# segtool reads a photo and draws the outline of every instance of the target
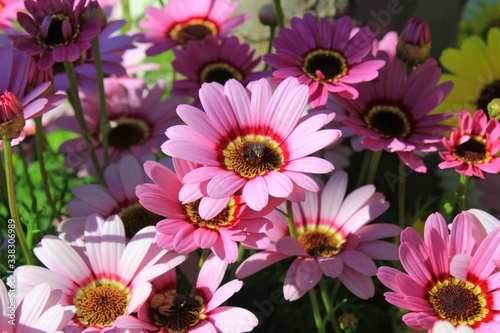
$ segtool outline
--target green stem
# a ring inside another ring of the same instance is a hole
[[[404,229],[406,226],[405,214],[406,192],[406,166],[402,160],[400,160],[399,169],[399,173],[398,196],[398,216],[399,226]]]
[[[36,130],[36,148],[40,170],[42,181],[42,183],[48,203],[55,217],[59,221],[63,220],[56,207],[55,203],[51,194],[45,163],[43,151],[44,151],[44,136],[42,122],[41,117],[35,118]]]
[[[101,168],[98,161],[92,142],[91,136],[88,130],[78,92],[76,77],[72,63],[68,61],[64,61],[64,65],[68,78],[70,86],[68,92],[68,96],[70,101],[73,106],[75,113],[75,115],[79,123],[86,145],[87,149],[89,153],[99,181],[104,187],[105,183],[105,179]]]
[[[465,175],[461,174],[460,177],[460,182],[458,190],[458,207],[459,211],[458,212],[460,213],[466,209],[466,197],[469,180],[469,177]]]
[[[337,307],[333,307],[333,299],[336,299],[338,292],[340,289],[341,284],[340,280],[336,279],[335,284],[330,296],[327,285],[325,279],[322,278],[319,283],[321,296],[325,309],[325,314],[324,321],[325,325],[328,321],[331,321],[333,329],[335,333],[341,333],[339,324],[335,315],[335,310],[336,312]]]
[[[370,162],[369,169],[366,180],[365,184],[373,184],[374,182],[378,166],[382,154],[382,150],[380,151],[376,151],[372,154]]]
[[[14,177],[12,161],[12,152],[10,140],[8,140],[6,136],[3,136],[4,161],[5,167],[5,171],[7,187],[7,193],[10,212],[15,224],[16,237],[21,247],[21,251],[22,251],[27,264],[30,265],[33,263],[32,253],[27,244],[25,235],[22,226],[18,212],[17,207],[15,195],[14,182]]]
[[[322,318],[319,307],[318,301],[314,287],[308,291],[312,308],[314,320],[317,328],[317,332],[320,333],[324,333],[325,331],[324,322],[323,324]]]
[[[357,181],[356,188],[358,188],[364,185],[367,175],[370,164],[370,162],[373,152],[370,150],[366,149],[363,153],[363,158],[359,175]]]
[[[132,19],[130,13],[130,5],[129,0],[122,0],[123,19],[124,18],[126,22],[122,29],[122,32],[126,33],[127,32],[130,30],[131,24]]]
[[[287,200],[286,203],[287,214],[286,216],[288,224],[291,237],[296,238],[297,238],[297,232],[294,221],[293,216],[292,204],[291,201]]]
[[[101,134],[101,139],[103,154],[103,167],[105,168],[109,165],[108,142],[107,114],[106,107],[106,99],[104,85],[104,74],[103,74],[101,57],[99,39],[100,38],[96,37],[92,40],[92,46],[95,60],[95,64],[97,75],[97,80],[99,93],[100,117],[100,124],[99,126]]]
[[[283,28],[284,26],[284,16],[283,11],[280,0],[274,0],[275,10],[276,11],[277,23],[279,28]]]

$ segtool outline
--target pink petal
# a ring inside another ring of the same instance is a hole
[[[308,291],[316,286],[323,274],[315,259],[298,257],[291,265],[286,275],[284,283],[284,288],[283,290],[285,299],[289,301],[293,301],[300,298]]]
[[[207,303],[205,309],[205,313],[208,313],[223,303],[242,288],[243,282],[239,280],[233,280],[223,285],[216,290],[212,296],[211,300]]]
[[[258,326],[258,320],[256,316],[251,312],[245,309],[237,307],[230,307],[224,306],[213,310],[210,314],[209,320],[211,321],[216,328],[218,332],[232,332],[236,333],[243,332],[248,332],[252,331],[254,327]]]
[[[216,255],[211,254],[206,260],[202,267],[201,267],[196,285],[196,294],[200,296],[207,302],[211,300],[213,295],[221,283],[227,268],[228,264],[220,259]]]

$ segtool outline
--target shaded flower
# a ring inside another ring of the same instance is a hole
[[[424,62],[429,57],[431,48],[431,37],[430,28],[428,22],[424,20],[413,17],[407,21],[406,25],[399,37],[399,41],[397,47],[397,54],[400,59],[410,66],[415,66]]]
[[[464,39],[473,35],[477,36],[486,41],[489,29],[493,27],[498,27],[498,21],[500,17],[500,3],[495,0],[470,0],[465,2],[458,25],[458,44],[460,45]]]
[[[499,297],[498,280],[500,276],[492,260],[500,255],[498,244],[500,240],[500,227],[485,236],[485,231],[471,214],[465,212],[458,215],[453,221],[450,235],[447,223],[439,213],[431,214],[425,224],[424,239],[412,228],[405,229],[401,234],[401,244],[399,250],[400,260],[407,274],[391,267],[380,267],[377,274],[381,282],[393,291],[384,294],[387,301],[394,305],[410,311],[403,316],[403,321],[410,327],[416,330],[427,330],[431,331],[436,321],[447,320],[455,326],[464,325],[471,327],[479,333],[496,331],[499,327],[495,301]]]
[[[180,332],[184,333],[195,332],[250,332],[258,323],[257,317],[251,312],[243,308],[230,306],[220,306],[243,286],[243,282],[236,279],[230,281],[221,286],[220,285],[227,269],[228,264],[211,254],[204,263],[200,270],[194,293],[186,295],[177,290],[176,274],[173,270],[157,278],[153,283],[153,291],[148,300],[140,309],[138,313],[138,318],[143,321],[154,325],[163,332]]]
[[[147,51],[147,56],[156,55],[173,48],[179,45],[184,47],[190,41],[198,41],[204,39],[207,35],[212,35],[217,37],[226,35],[231,29],[242,23],[249,18],[248,14],[241,14],[236,16],[230,17],[240,3],[229,0],[171,0],[161,9],[150,6],[146,7],[145,12],[146,19],[138,22],[139,26],[145,31],[139,35],[139,42],[152,43],[152,45]]]
[[[495,174],[500,172],[500,158],[495,156],[500,150],[500,124],[495,118],[488,120],[486,114],[481,110],[476,111],[472,117],[468,110],[463,110],[459,115],[459,120],[460,128],[452,132],[449,139],[442,138],[443,147],[448,151],[438,153],[444,161],[437,166],[441,169],[454,168],[459,173],[470,177],[475,176],[480,178],[484,178],[483,171],[489,173]]]
[[[15,31],[9,32],[9,37],[13,42],[14,47],[33,56],[40,55],[38,66],[40,70],[45,70],[52,66],[55,62],[74,61],[78,60],[82,53],[88,50],[91,46],[91,40],[101,32],[101,20],[97,18],[86,22],[81,22],[81,16],[86,7],[86,0],[49,0],[43,1],[25,0],[25,7],[30,15],[23,12],[18,12],[17,17],[18,23],[27,32]]]
[[[392,260],[397,259],[397,248],[395,244],[380,239],[398,235],[401,229],[397,225],[385,223],[367,225],[389,208],[389,204],[381,193],[375,191],[374,185],[366,185],[345,196],[347,185],[347,173],[338,170],[331,176],[320,194],[308,191],[304,202],[292,204],[294,223],[298,237],[291,237],[287,222],[282,214],[274,212],[268,218],[273,221],[273,229],[268,233],[272,241],[271,246],[266,250],[250,256],[238,268],[235,275],[239,278],[244,278],[273,264],[278,261],[291,257],[296,257],[287,272],[284,283],[284,298],[290,301],[297,300],[316,285],[324,275],[331,278],[338,278],[357,297],[367,299],[374,296],[375,290],[371,278],[378,271],[373,259]]]
[[[307,101],[308,95],[307,87],[299,84],[297,78],[289,78],[279,85],[273,94],[270,85],[264,78],[253,82],[246,87],[232,78],[223,86],[217,83],[204,83],[200,91],[200,100],[205,112],[188,105],[180,105],[176,112],[187,125],[174,126],[167,129],[166,134],[169,138],[162,146],[162,151],[169,155],[203,165],[184,176],[183,183],[192,184],[208,181],[206,194],[215,199],[228,197],[241,190],[242,198],[249,207],[255,210],[260,210],[267,205],[269,196],[280,198],[288,198],[295,201],[304,199],[304,190],[319,191],[317,183],[305,173],[326,173],[332,171],[333,166],[330,162],[317,157],[307,156],[336,141],[341,135],[339,130],[319,130],[333,118],[333,114],[324,112],[314,112],[302,118]]]
[[[189,43],[185,49],[176,49],[174,52],[176,59],[171,63],[174,71],[185,76],[185,80],[180,80],[174,81],[173,87],[171,93],[185,97],[191,97],[198,99],[199,90],[204,82],[217,82],[221,84],[225,84],[227,80],[233,78],[245,85],[252,81],[265,77],[270,73],[267,71],[253,71],[259,64],[260,58],[253,59],[254,51],[250,51],[249,44],[240,44],[237,37],[231,37],[223,39],[219,41],[213,36],[209,36],[197,43]]]
[[[34,286],[43,282],[49,283],[52,290],[59,288],[62,292],[61,305],[72,305],[76,307],[76,314],[65,329],[72,332],[99,332],[114,329],[153,329],[155,328],[131,315],[146,301],[152,288],[150,281],[181,263],[186,257],[175,253],[169,253],[152,243],[155,232],[154,227],[146,227],[136,234],[127,244],[122,221],[116,215],[105,220],[94,214],[87,219],[85,227],[85,249],[74,247],[52,235],[45,236],[38,247],[34,250],[36,256],[47,268],[27,265],[18,267],[15,272],[19,291],[21,295]],[[64,260],[60,259],[64,252]]]
[[[305,14],[302,19],[295,17],[290,21],[291,28],[280,29],[279,34],[273,41],[273,45],[276,49],[276,54],[265,54],[264,61],[276,69],[273,73],[272,84],[278,84],[288,77],[297,77],[300,83],[308,85],[309,89],[309,99],[312,107],[320,107],[326,104],[329,92],[337,93],[345,98],[357,98],[360,94],[351,84],[371,80],[378,76],[378,71],[384,64],[384,60],[371,60],[363,61],[364,57],[370,52],[375,37],[368,27],[364,27],[353,33],[353,22],[351,18],[346,16],[340,18],[332,25],[327,17],[318,20],[311,14]]]

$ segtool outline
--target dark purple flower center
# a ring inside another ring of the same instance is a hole
[[[298,237],[299,242],[307,253],[312,257],[317,258],[319,257],[326,258],[336,255],[340,252],[342,246],[345,242],[341,235],[335,232],[328,232],[317,230],[302,232]]]
[[[141,204],[137,203],[132,205],[121,210],[118,214],[122,220],[124,225],[126,237],[130,239],[140,230],[145,227],[158,224],[157,223],[164,218],[163,217],[147,210]]]
[[[169,291],[164,293],[159,293],[153,296],[150,302],[150,306],[157,325],[163,330],[170,332],[182,333],[198,323],[204,306],[203,305],[199,298],[178,294],[174,291]]]
[[[207,220],[202,218],[199,214],[199,206],[201,199],[192,202],[184,205],[187,214],[192,222],[198,227],[213,229],[217,230],[220,227],[228,227],[238,222],[235,216],[237,207],[234,198],[230,200],[226,208],[224,208],[221,212],[211,219]]]
[[[185,46],[189,41],[197,41],[202,40],[208,35],[214,35],[214,36],[218,34],[218,30],[217,26],[213,23],[204,19],[194,19],[187,22],[181,23],[176,24],[173,28],[169,30],[168,35],[172,38],[178,41],[178,43]]]
[[[486,149],[486,145],[483,139],[474,137],[471,137],[469,140],[457,146],[454,151],[454,155],[459,159],[469,164],[473,164],[480,163],[484,162],[488,160],[488,154]]]
[[[316,81],[327,82],[336,82],[341,77],[345,75],[348,69],[347,67],[345,58],[340,54],[334,51],[328,50],[315,50],[306,55],[304,59],[304,63],[302,69],[310,78]]]
[[[487,85],[482,89],[477,101],[477,110],[481,109],[482,110],[487,114],[488,110],[487,105],[495,98],[500,98],[500,80],[497,80]]]
[[[67,16],[60,14],[51,16],[50,22],[45,23],[45,20],[42,24],[41,30],[40,34],[37,40],[39,44],[45,47],[52,48],[57,47],[71,43],[76,39],[79,33],[79,29],[77,27],[73,27],[70,20]],[[48,27],[44,27],[45,24],[48,24]]]
[[[110,146],[120,151],[129,150],[132,146],[139,145],[145,141],[150,135],[149,126],[145,122],[139,119],[125,118],[110,121],[108,125],[108,142]]]
[[[402,139],[408,136],[411,132],[411,123],[406,114],[398,107],[386,105],[377,105],[369,110],[365,117],[365,121],[368,127],[374,131],[380,134],[381,137],[386,138],[398,138]]]
[[[233,66],[227,63],[220,62],[222,63],[214,63],[206,65],[202,70],[200,74],[200,83],[209,82],[207,83],[213,82],[217,82],[223,85],[230,79],[234,78],[239,81],[241,81],[243,77],[240,71],[239,71]]]

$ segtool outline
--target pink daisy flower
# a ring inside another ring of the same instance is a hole
[[[452,114],[432,115],[428,114],[449,94],[453,86],[451,82],[447,82],[437,85],[441,75],[441,71],[434,59],[429,59],[423,64],[419,66],[407,77],[406,64],[397,58],[390,60],[385,52],[379,52],[378,57],[386,60],[386,65],[381,69],[378,79],[373,81],[361,83],[354,85],[361,95],[355,100],[346,99],[338,96],[333,96],[334,101],[346,111],[340,116],[348,130],[353,133],[352,143],[355,150],[368,149],[374,151],[384,150],[390,152],[395,152],[407,166],[418,172],[426,172],[427,168],[421,159],[416,153],[421,152],[425,153],[435,151],[439,148],[443,132],[451,128],[440,123],[446,119],[451,118]]]
[[[450,235],[445,219],[439,214],[431,214],[426,221],[423,240],[413,228],[407,228],[401,234],[401,242],[399,254],[402,265],[407,273],[403,273],[391,267],[380,267],[377,274],[381,282],[393,291],[384,294],[387,301],[394,305],[410,311],[403,316],[403,321],[414,330],[431,330],[437,320],[449,320],[454,326],[463,325],[471,327],[478,333],[487,333],[500,330],[496,300],[500,295],[499,283],[500,273],[496,270],[492,259],[500,257],[500,227],[483,237],[485,233],[478,222],[467,213],[461,213],[453,221]]]
[[[341,135],[341,131],[332,129],[318,130],[333,119],[333,113],[314,112],[302,118],[308,98],[308,87],[300,84],[296,78],[289,78],[279,85],[273,94],[269,83],[264,78],[253,82],[246,87],[232,78],[223,86],[217,83],[204,83],[200,91],[200,100],[205,112],[188,105],[180,105],[176,112],[187,125],[174,126],[167,129],[166,134],[169,138],[162,146],[162,151],[169,155],[203,165],[190,172],[182,179],[185,184],[201,183],[208,180],[207,194],[214,199],[228,197],[241,190],[243,199],[248,206],[254,210],[260,210],[268,204],[269,196],[299,201],[304,198],[304,190],[319,191],[319,185],[306,173],[326,173],[333,170],[333,165],[328,161],[317,157],[307,156],[335,142]]]
[[[5,30],[13,27],[17,16],[17,12],[24,9],[24,0],[0,0],[0,30]]]
[[[135,329],[137,333],[147,329],[155,329],[152,325],[142,322],[132,315],[147,299],[152,289],[150,281],[178,265],[185,260],[185,256],[174,253],[169,253],[152,243],[155,232],[154,227],[146,227],[136,234],[127,244],[123,224],[117,215],[104,220],[96,214],[87,219],[85,229],[85,249],[73,247],[61,239],[51,235],[45,236],[38,247],[34,249],[35,255],[47,268],[36,266],[20,266],[15,271],[19,294],[23,295],[26,291],[43,282],[49,283],[52,290],[57,289],[62,290],[61,306],[71,305],[76,307],[76,314],[65,329],[72,332],[99,332],[115,330]]]
[[[496,174],[500,172],[500,158],[495,156],[500,150],[500,125],[497,119],[493,118],[489,120],[483,110],[476,111],[472,117],[468,110],[462,110],[459,115],[459,124],[460,128],[452,132],[449,139],[442,138],[443,147],[448,151],[438,153],[444,161],[437,166],[441,169],[454,168],[459,173],[470,177],[475,176],[480,178],[484,178],[483,172]]]
[[[204,39],[207,35],[212,35],[217,37],[226,35],[232,29],[241,24],[249,18],[249,14],[241,14],[236,16],[230,17],[233,12],[237,9],[239,2],[234,2],[230,0],[171,0],[161,9],[150,6],[146,7],[145,12],[146,19],[138,22],[139,26],[144,29],[143,33],[139,34],[139,42],[152,43],[152,45],[147,51],[147,56],[156,55],[173,48],[179,45],[184,46],[190,41],[198,41]]]
[[[302,19],[295,17],[291,19],[290,24],[291,28],[280,29],[279,35],[272,41],[277,53],[264,55],[264,61],[276,69],[273,73],[272,83],[277,84],[288,77],[297,77],[302,84],[309,85],[309,98],[312,108],[320,107],[326,104],[329,92],[337,93],[346,98],[357,98],[360,93],[350,84],[372,80],[378,76],[378,71],[384,64],[384,60],[373,60],[363,61],[364,57],[369,54],[375,37],[368,27],[364,27],[353,33],[353,22],[351,18],[346,16],[340,18],[332,25],[327,17],[318,20],[311,14],[305,14]]]
[[[388,260],[397,260],[397,248],[395,244],[379,239],[399,235],[401,229],[397,225],[384,223],[367,225],[390,207],[381,193],[375,192],[374,185],[366,185],[354,191],[344,198],[347,186],[347,174],[343,171],[336,171],[329,179],[321,193],[307,192],[305,202],[292,204],[294,222],[298,238],[291,237],[287,223],[283,214],[273,212],[273,228],[269,233],[272,243],[268,249],[249,257],[237,268],[236,275],[240,279],[249,276],[281,260],[291,257],[296,257],[289,268],[285,278],[283,291],[285,299],[292,301],[297,300],[316,285],[324,275],[331,278],[338,278],[357,297],[367,299],[374,296],[374,285],[371,277],[378,271],[373,259]]]
[[[119,216],[124,224],[125,234],[128,239],[132,238],[138,231],[147,226],[154,225],[162,219],[162,217],[147,210],[140,204],[135,192],[136,186],[149,182],[149,179],[145,173],[141,162],[136,158],[130,155],[126,155],[117,163],[110,164],[105,171],[106,186],[95,184],[86,184],[78,185],[72,188],[72,192],[75,198],[69,202],[67,208],[68,212],[71,217],[61,222],[57,227],[58,231],[72,234],[78,237],[83,236],[85,227],[85,222],[90,215],[96,213],[105,218],[110,217],[115,214]],[[152,156],[147,159],[152,159]]]
[[[63,306],[59,304],[62,294],[60,290],[50,290],[50,285],[46,283],[39,284],[30,291],[22,300],[10,298],[4,283],[0,279],[0,332],[5,333],[28,332],[49,332],[62,331],[63,329],[75,314],[76,310],[75,306]],[[9,292],[15,294],[15,280],[11,280],[13,287]],[[10,285],[8,277],[7,284]],[[13,299],[15,303],[10,303]]]
[[[207,259],[200,270],[194,293],[189,295],[177,293],[176,273],[172,270],[153,281],[153,291],[148,300],[140,309],[138,313],[138,318],[143,321],[154,325],[162,332],[180,332],[184,333],[195,332],[250,332],[258,323],[257,317],[251,312],[243,308],[230,306],[220,306],[224,302],[241,289],[243,282],[236,279],[232,280],[221,286],[220,285],[226,271],[228,264],[212,254]]]
[[[266,248],[269,244],[269,240],[265,233],[271,226],[271,222],[263,217],[273,209],[276,205],[271,205],[259,212],[255,212],[249,209],[239,194],[220,200],[214,200],[204,196],[204,186],[196,188],[186,202],[181,202],[178,197],[183,197],[182,188],[183,184],[181,180],[186,173],[194,169],[193,165],[174,159],[177,175],[164,166],[154,161],[147,161],[144,165],[147,174],[153,180],[154,184],[145,184],[137,186],[137,195],[141,204],[154,213],[167,217],[156,225],[157,233],[156,241],[160,247],[180,253],[189,253],[199,248],[210,249],[220,258],[230,263],[235,262],[238,256],[238,250],[237,241],[251,248]]]
[[[217,82],[221,84],[225,84],[227,80],[233,78],[246,85],[250,82],[267,76],[270,72],[266,71],[251,72],[260,64],[260,58],[253,59],[254,51],[250,51],[249,44],[240,44],[237,37],[231,37],[223,39],[219,41],[213,36],[207,36],[205,39],[197,43],[189,43],[185,49],[175,49],[174,52],[176,58],[172,63],[172,67],[176,72],[185,76],[185,80],[178,80],[173,83],[172,94],[188,97],[198,98],[198,92],[204,82]]]
[[[56,62],[62,62],[66,61],[73,62],[78,60],[81,54],[91,48],[91,40],[101,32],[101,19],[94,19],[87,21],[82,19],[86,6],[86,0],[47,0],[43,1],[25,0],[25,7],[30,15],[23,12],[18,12],[17,17],[18,23],[27,32],[15,31],[9,32],[9,37],[13,42],[15,48],[31,55],[40,55],[38,66],[40,70],[45,70],[51,67]]]
[[[180,123],[180,119],[176,116],[175,108],[182,100],[173,98],[161,99],[165,89],[164,83],[160,82],[148,89],[144,80],[140,79],[124,77],[120,78],[110,77],[104,80],[106,93],[108,125],[108,150],[110,162],[117,162],[125,155],[130,154],[139,159],[148,154],[156,152],[164,141],[164,132],[167,127]],[[87,126],[94,140],[94,146],[98,158],[102,158],[102,147],[100,137],[100,110],[98,93],[91,91],[83,91],[81,96],[83,108],[85,112]],[[86,163],[87,170],[93,174],[93,167],[87,152],[83,137],[79,137],[65,142],[60,147],[60,152],[66,154],[65,166],[70,167],[77,167]],[[68,116],[58,120],[57,124],[59,128],[80,134],[80,128],[74,116]]]

